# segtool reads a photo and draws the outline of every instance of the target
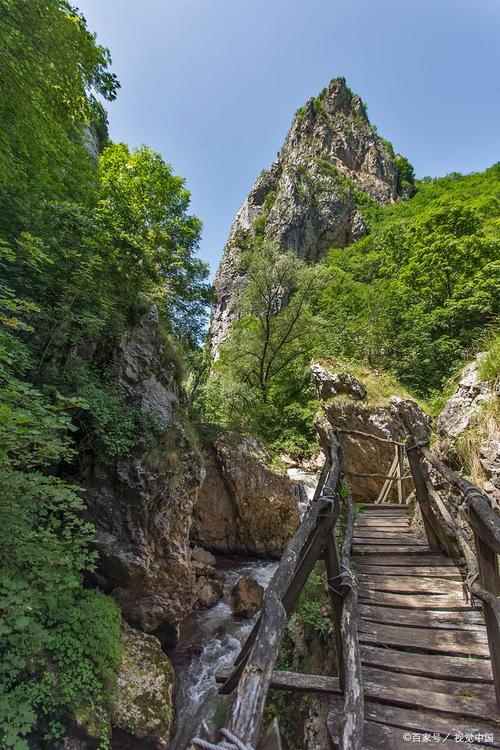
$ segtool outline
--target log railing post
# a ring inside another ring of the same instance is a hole
[[[479,580],[482,588],[495,597],[500,597],[500,578],[498,564],[497,551],[491,547],[483,537],[488,537],[488,530],[484,528],[482,520],[475,512],[474,507],[468,507],[474,532]],[[491,659],[497,704],[500,709],[500,621],[498,617],[498,607],[493,607],[487,600],[483,600],[483,609]]]
[[[417,501],[420,507],[429,548],[433,551],[441,550],[441,546],[436,532],[437,524],[431,504],[428,490],[425,479],[424,468],[421,462],[421,458],[414,437],[410,436],[407,441],[406,446],[407,455],[414,482]]]
[[[325,558],[328,590],[331,603],[334,623],[339,682],[342,690],[344,686],[344,679],[343,660],[341,631],[342,613],[344,598],[341,592],[341,574],[339,560],[339,553],[335,534],[333,530],[330,534],[325,551]]]

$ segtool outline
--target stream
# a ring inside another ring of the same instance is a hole
[[[211,609],[194,611],[181,625],[179,644],[170,656],[176,673],[175,694],[176,721],[170,750],[185,750],[203,720],[213,718],[217,703],[218,688],[214,676],[220,669],[233,664],[258,615],[250,619],[240,619],[233,617],[230,601],[231,590],[242,575],[250,576],[266,589],[278,565],[277,561],[226,556],[218,559],[216,578],[224,583],[224,593],[222,599]],[[318,479],[317,475],[297,469],[289,469],[288,473],[292,481],[303,486],[307,500],[300,504],[301,515],[305,512],[307,504],[313,497]]]

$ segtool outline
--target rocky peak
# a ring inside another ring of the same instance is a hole
[[[402,194],[399,182],[395,155],[390,145],[376,134],[368,119],[365,106],[360,98],[352,93],[342,77],[331,81],[318,97],[311,99],[297,111],[277,161],[260,174],[233,222],[215,282],[216,299],[212,312],[211,332],[212,354],[215,358],[234,316],[234,304],[245,287],[247,277],[238,262],[248,237],[257,236],[276,242],[283,250],[289,250],[311,262],[319,260],[329,247],[343,247],[362,236],[367,231],[358,206],[360,193],[381,204],[394,201]]]

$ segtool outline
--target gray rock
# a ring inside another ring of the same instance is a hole
[[[300,521],[297,491],[285,473],[272,468],[270,458],[261,442],[250,436],[224,432],[217,439],[214,446],[206,455],[206,478],[199,492],[193,511],[192,537],[195,542],[214,551],[262,555],[279,557]]]
[[[174,714],[173,699],[174,670],[168,658],[163,652],[159,641],[151,635],[147,635],[124,625],[123,652],[116,685],[110,697],[110,716],[114,735],[118,729],[121,739],[120,747],[129,746],[130,748],[145,747],[154,750],[167,750],[169,746],[169,736]]]
[[[205,608],[209,608],[215,605],[222,597],[224,588],[222,582],[201,575],[197,582],[196,599],[198,606]]]
[[[242,575],[231,591],[231,604],[235,617],[250,618],[261,608],[264,590],[260,584],[250,577]]]
[[[339,438],[342,449],[343,462],[342,466],[350,485],[355,503],[376,501],[385,480],[378,477],[360,477],[355,474],[379,474],[388,475],[395,453],[394,445],[376,440],[376,436],[404,443],[410,434],[418,440],[427,440],[430,436],[430,421],[414,400],[395,396],[380,403],[373,403],[345,398],[341,400],[333,399],[323,405],[324,417],[317,422],[317,428],[322,446],[326,450],[330,442],[332,428],[339,430]],[[403,498],[407,497],[413,489],[413,482],[408,479],[403,482]],[[397,501],[397,490],[394,484],[388,500]],[[373,440],[355,433],[361,432],[375,436]]]
[[[318,261],[329,247],[343,247],[365,234],[366,228],[356,203],[355,190],[362,191],[375,201],[382,204],[396,200],[399,194],[397,171],[393,156],[384,141],[376,135],[369,122],[361,99],[350,92],[344,79],[339,78],[330,82],[321,100],[310,100],[296,115],[276,162],[258,177],[249,195],[236,215],[215,280],[216,301],[213,306],[210,332],[213,358],[217,358],[219,348],[234,317],[234,305],[245,286],[246,277],[238,262],[246,239],[255,233],[255,219],[263,223],[263,233],[266,238],[310,261]]]
[[[334,365],[330,368],[313,361],[310,368],[313,379],[319,398],[324,401],[342,394],[360,400],[364,399],[367,394],[367,390],[364,384],[360,381],[349,371],[339,366],[334,369]]]
[[[438,431],[444,436],[455,439],[468,428],[484,404],[492,400],[495,396],[491,384],[481,380],[479,374],[479,366],[485,354],[479,354],[473,362],[466,366],[462,372],[460,380],[456,390],[446,404],[438,419]]]
[[[203,474],[201,457],[194,448],[184,429],[180,406],[183,399],[179,373],[170,344],[161,332],[156,308],[152,307],[125,336],[117,353],[119,381],[132,407],[138,408],[156,423],[156,430],[149,443],[137,449],[134,455],[112,460],[96,459],[92,466],[87,467],[85,479],[88,514],[97,529],[95,544],[100,556],[97,580],[116,599],[129,623],[147,632],[161,630],[168,642],[167,633],[175,634],[176,625],[192,608],[195,592],[195,576],[191,566],[189,538],[192,508]]]
[[[485,406],[498,399],[498,384],[480,380],[479,368],[485,354],[481,353],[463,370],[456,390],[446,404],[438,419],[438,429],[441,440],[439,448],[445,460],[453,462],[457,459],[460,463],[460,454],[459,441],[469,428],[478,428],[476,432],[475,447],[468,461],[476,463],[474,479],[491,498],[495,507],[500,510],[500,436],[498,428],[498,421],[492,414],[488,415],[483,412]]]
[[[191,560],[195,562],[201,563],[208,566],[214,566],[216,562],[216,558],[210,551],[206,550],[199,546],[195,546],[191,552]]]

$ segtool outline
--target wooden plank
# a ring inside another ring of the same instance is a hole
[[[500,734],[494,723],[487,722],[483,719],[469,720],[450,715],[393,706],[380,703],[375,703],[370,701],[365,704],[365,718],[385,725],[399,727],[419,734],[439,732],[443,737],[453,738],[456,732],[483,734],[488,731],[494,734],[493,742],[486,746],[493,747],[500,747]],[[412,743],[406,743],[411,747]]]
[[[367,529],[356,527],[354,538],[386,539],[397,539],[401,540],[414,539],[416,538],[408,531],[398,530],[393,531],[389,530]]]
[[[447,743],[450,748],[455,744],[454,740],[455,732],[478,734],[484,736],[485,732],[493,733],[493,742],[488,744],[478,743],[467,743],[466,748],[500,747],[499,734],[495,724],[483,720],[465,719],[452,715],[400,707],[369,701],[365,701],[365,728],[367,728],[366,741],[362,746],[368,750],[401,750],[413,746],[411,739],[406,739],[399,743],[397,732],[402,731],[402,737],[409,732],[415,734],[421,739],[423,733],[440,735],[440,742]],[[334,697],[332,701],[332,709],[328,716],[327,724],[330,736],[334,745],[338,736],[338,717],[341,713],[341,699]],[[397,743],[386,745],[389,732],[393,733],[391,742]],[[370,735],[370,726],[379,727],[375,734]]]
[[[358,626],[360,643],[377,644],[393,647],[411,649],[417,652],[481,657],[486,659],[490,656],[487,642],[484,638],[483,634],[472,631],[447,631],[428,628],[413,628],[409,626],[398,626],[362,620]]]
[[[405,625],[417,628],[421,627],[425,628],[432,627],[438,630],[472,630],[486,634],[483,618],[479,611],[435,611],[429,612],[425,610],[391,608],[382,606],[362,604],[360,608],[360,614],[363,619],[374,622]]]
[[[353,555],[369,555],[400,554],[402,555],[419,554],[426,555],[429,551],[426,545],[419,546],[417,545],[398,545],[400,546],[378,545],[361,544],[353,546]]]
[[[471,697],[486,702],[488,706],[486,711],[496,713],[494,690],[492,684],[477,682],[464,682],[460,680],[452,680],[432,678],[404,673],[399,673],[368,666],[364,666],[363,673],[367,683],[382,684],[388,688],[397,690],[401,688],[410,690],[437,693],[444,693],[448,695],[463,698]]]
[[[343,593],[341,589],[341,584],[338,546],[334,530],[332,530],[329,535],[325,549],[325,563],[327,578],[328,591],[330,599],[334,623],[334,632],[339,675],[343,685],[343,676],[344,672],[343,667],[342,639],[341,632],[342,612],[344,601]]]
[[[418,592],[442,594],[447,594],[454,593],[463,597],[463,583],[460,581],[449,580],[433,577],[426,577],[422,578],[418,577],[402,576],[393,575],[379,576],[368,575],[359,570],[358,578],[361,589],[377,590],[398,593],[413,593]]]
[[[485,694],[479,699],[473,697],[453,696],[443,693],[400,687],[395,691],[393,687],[380,683],[371,683],[366,680],[365,685],[366,698],[372,700],[403,708],[419,709],[458,716],[465,719],[497,721],[500,726],[500,717],[495,709],[495,702],[487,699],[492,697],[486,686]]]
[[[410,566],[414,569],[421,566],[432,567],[448,567],[452,568],[458,572],[456,565],[452,560],[444,555],[424,554],[419,552],[416,554],[406,554],[396,555],[391,549],[391,554],[381,554],[368,560],[361,558],[357,560],[353,558],[352,563],[388,566]]]
[[[376,513],[384,513],[394,511],[401,511],[408,514],[408,506],[404,503],[384,503],[383,505],[379,504],[371,503],[356,503],[357,507],[361,507],[364,510],[370,510]]]
[[[360,561],[356,567],[357,573],[362,574],[376,576],[384,576],[388,574],[396,576],[407,576],[415,578],[416,570],[414,566],[392,566],[388,569],[386,566],[373,564],[369,562]],[[438,578],[448,580],[455,580],[463,582],[459,572],[456,568],[449,566],[436,567],[428,566],[418,567],[418,577],[423,580],[427,578]]]
[[[440,610],[453,610],[466,611],[470,609],[470,605],[467,605],[463,598],[452,594],[448,595],[406,594],[396,594],[378,591],[374,591],[365,589],[360,591],[360,601],[368,603],[372,602],[376,604],[381,604],[385,606],[391,607],[415,609]],[[478,605],[472,608],[478,610]]]
[[[273,670],[270,686],[271,689],[280,689],[292,692],[297,692],[327,694],[340,693],[339,679],[336,677],[319,675],[305,674],[288,671],[283,671]],[[219,670],[215,676],[218,683],[224,683],[231,673],[232,667]]]
[[[426,542],[419,541],[410,535],[407,537],[400,536],[397,538],[392,538],[388,537],[384,538],[374,538],[371,536],[354,536],[353,543],[357,549],[358,546],[371,546],[373,545],[379,547],[383,545],[389,553],[393,547],[398,547],[405,546],[411,548],[423,549],[427,553],[428,549]]]
[[[492,671],[490,662],[485,659],[469,659],[457,656],[427,655],[387,649],[364,644],[361,648],[361,656],[363,665],[369,665],[397,672],[402,672],[431,678],[459,680],[465,682],[480,682],[493,683]]]

